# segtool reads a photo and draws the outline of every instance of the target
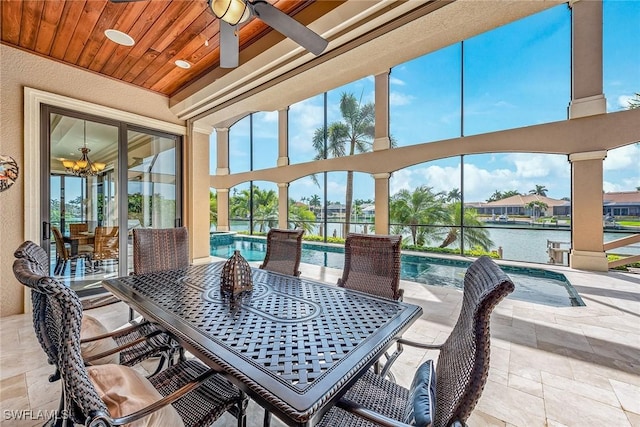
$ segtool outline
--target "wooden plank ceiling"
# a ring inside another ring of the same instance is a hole
[[[108,0],[1,0],[1,41],[5,44],[148,89],[168,96],[172,95],[212,69],[218,67],[220,58],[219,39],[219,23],[208,7],[206,0],[149,0],[124,3],[115,3]],[[239,33],[241,50],[273,30],[258,19],[253,17],[242,26]],[[311,5],[312,1],[268,0],[284,12],[292,16]],[[104,31],[111,28],[122,31],[130,35],[137,43],[130,47],[118,45],[105,37]],[[175,61],[180,59],[191,63],[191,69],[183,69],[176,66]]]

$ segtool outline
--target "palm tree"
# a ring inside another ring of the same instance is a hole
[[[210,190],[210,225],[217,225],[217,218],[218,214],[217,203],[217,193],[214,192]]]
[[[459,240],[460,224],[465,224],[465,229],[463,235],[463,239],[464,247],[471,248],[479,246],[487,252],[494,246],[494,242],[490,238],[488,230],[482,228],[484,224],[478,218],[478,214],[476,209],[468,208],[464,208],[464,221],[461,221],[461,202],[449,204],[448,209],[450,217],[450,223],[456,225],[449,228],[447,235],[439,247],[444,248]]]
[[[254,220],[259,226],[259,232],[265,232],[265,226],[270,228],[276,226],[278,219],[278,196],[274,190],[263,190],[256,186],[253,186],[253,204]]]
[[[402,225],[401,231],[408,230],[411,234],[412,240],[414,245],[423,245],[428,234],[428,230],[433,233],[439,233],[438,228],[421,227],[421,225],[436,224],[444,224],[450,216],[444,203],[444,195],[441,193],[434,193],[431,187],[421,186],[412,192],[405,189],[399,191],[391,197],[390,206],[390,221]]]
[[[534,189],[529,191],[529,194],[533,194],[541,196],[546,196],[547,194],[548,189],[543,185],[535,185],[535,187]]]
[[[320,198],[316,193],[309,198],[309,207],[310,205],[312,211],[317,214],[317,211],[320,211],[321,205],[321,200]]]
[[[326,130],[326,150],[325,146],[325,127],[316,129],[312,140],[313,146],[317,153],[314,160],[339,157],[366,152],[371,149],[374,137],[375,112],[373,103],[362,104],[351,93],[342,93],[340,101],[340,110],[343,121],[331,123]],[[353,171],[347,171],[347,176],[345,202],[345,213],[344,236],[349,232],[353,193]],[[317,184],[317,179],[313,176],[314,180]]]
[[[289,207],[289,225],[293,228],[299,228],[304,229],[307,233],[311,233],[314,228],[314,222],[316,218],[315,214],[305,205],[296,204],[293,200],[290,200]]]
[[[526,207],[532,211],[534,220],[537,218],[537,214],[538,210],[543,211],[541,210],[545,210],[549,207],[548,206],[547,204],[541,201],[537,200],[529,202],[525,205],[525,209]]]
[[[454,188],[448,192],[446,198],[447,202],[456,202],[461,200],[462,199],[462,195],[459,189],[458,188]]]

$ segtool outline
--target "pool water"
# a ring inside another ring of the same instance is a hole
[[[538,268],[529,268],[509,266],[501,266],[515,284],[515,290],[508,298],[560,307],[585,305],[576,291],[562,274]],[[470,263],[465,261],[416,255],[403,254],[401,261],[401,279],[431,285],[462,289],[464,275]],[[247,261],[263,261],[266,251],[266,243],[264,239],[236,235],[231,238],[222,239],[211,237],[211,255],[223,258],[229,258],[237,249]],[[344,265],[344,257],[343,248],[319,244],[303,243],[301,262],[333,268],[342,269]]]

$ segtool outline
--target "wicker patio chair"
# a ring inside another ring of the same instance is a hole
[[[288,230],[271,228],[267,234],[267,246],[265,258],[259,268],[279,273],[298,277],[301,273],[299,270],[301,255],[302,237],[304,233],[303,229]]]
[[[381,297],[396,300],[402,300],[403,291],[400,287],[401,249],[402,235],[368,235],[353,233],[349,233],[345,241],[345,253],[343,273],[342,278],[338,279],[338,286],[364,292]],[[388,363],[396,360],[403,350],[402,344],[398,343],[392,354],[384,353]],[[380,373],[382,366],[382,361],[377,361],[374,365],[374,373]],[[393,380],[393,374],[387,369],[388,376]]]
[[[158,271],[175,269],[187,267],[189,263],[188,232],[187,227],[176,227],[178,228],[158,229],[135,228],[132,230],[133,236],[133,275],[142,274]],[[134,315],[134,311],[130,308],[129,321],[133,320]]]
[[[62,234],[58,227],[52,225],[51,229],[56,245],[56,265],[54,269],[54,274],[59,275],[64,271],[67,263],[70,263],[71,269],[71,273],[73,274],[75,270],[74,263],[80,258],[84,259],[87,267],[92,263],[93,251],[93,247],[86,244],[80,244],[78,247],[78,253],[72,256],[70,250],[64,240]]]
[[[176,269],[187,267],[189,263],[188,232],[186,227],[177,227],[179,228],[157,229],[153,229],[137,228],[133,229],[133,274],[143,274],[158,271]]]
[[[86,223],[71,223],[67,226],[69,226],[69,232],[71,236],[81,236],[83,232],[84,233],[88,232],[88,224]]]
[[[28,258],[17,258],[14,262],[14,274],[24,283],[28,283],[34,296],[34,328],[38,339],[51,364],[55,365],[62,384],[60,404],[56,419],[50,425],[83,425],[93,427],[107,427],[129,423],[148,416],[155,417],[155,427],[177,424],[166,420],[179,416],[186,427],[208,427],[227,410],[238,418],[238,426],[244,427],[246,423],[245,413],[248,400],[246,395],[217,373],[200,362],[193,360],[178,363],[147,380],[128,367],[116,365],[99,365],[87,367],[81,356],[80,335],[82,312],[81,304],[76,293],[54,278],[37,274],[39,267]],[[128,389],[132,384],[129,379],[135,379],[135,390]],[[133,413],[122,414],[126,407]],[[116,414],[117,418],[112,418],[110,410]]]
[[[345,241],[345,254],[342,278],[338,280],[338,286],[356,290],[382,297],[395,300],[402,300],[403,290],[399,288],[400,280],[400,260],[402,235],[369,235],[349,233]]]
[[[132,366],[152,357],[160,357],[158,372],[166,360],[175,350],[170,337],[164,334],[153,324],[146,322],[109,332],[93,318],[85,316],[86,320],[98,334],[92,334],[82,337],[81,344],[87,349],[85,361],[89,363],[97,363],[105,360],[116,361],[123,365]],[[34,326],[37,330],[39,326],[37,319],[45,314],[47,301],[45,296],[37,290],[39,281],[51,280],[48,273],[48,258],[45,250],[34,242],[26,241],[18,247],[14,254],[17,260],[24,259],[29,263],[24,265],[21,270],[16,271],[14,264],[14,272],[18,280],[24,285],[31,289],[31,296],[34,313]],[[84,328],[85,335],[89,329]]]
[[[370,371],[366,372],[332,409],[322,419],[318,426],[401,426],[413,425],[443,427],[464,425],[480,397],[489,373],[490,337],[490,316],[495,306],[514,289],[514,285],[505,273],[489,257],[481,257],[470,266],[465,274],[462,306],[457,322],[447,340],[442,345],[422,344],[399,338],[404,344],[425,349],[439,349],[439,355],[434,372],[434,362],[430,360],[422,364],[417,371],[410,390],[384,379],[384,375],[376,375]]]

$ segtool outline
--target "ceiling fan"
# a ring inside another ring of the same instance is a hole
[[[239,42],[237,30],[237,26],[246,21],[253,15],[260,19],[274,29],[292,40],[313,54],[320,55],[327,47],[328,41],[294,19],[271,4],[264,0],[207,0],[209,8],[220,21],[220,68],[236,68],[239,63]],[[124,3],[141,0],[109,0],[115,3]]]

